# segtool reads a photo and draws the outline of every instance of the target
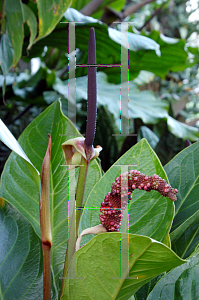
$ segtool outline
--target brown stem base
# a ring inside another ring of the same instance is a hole
[[[51,247],[48,245],[42,244],[43,256],[43,300],[50,300],[51,298],[51,264],[50,262],[51,258],[50,253]]]

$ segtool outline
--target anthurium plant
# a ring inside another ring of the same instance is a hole
[[[64,299],[77,300],[90,299],[94,300],[133,299],[175,299],[176,294],[182,299],[198,299],[199,291],[198,275],[199,265],[199,196],[198,184],[199,176],[199,142],[189,145],[166,165],[162,166],[156,154],[145,139],[141,140],[114,163],[105,174],[100,167],[100,151],[104,150],[98,145],[93,146],[95,131],[97,108],[95,42],[94,28],[90,29],[88,57],[88,92],[86,137],[82,136],[70,120],[62,113],[61,102],[57,100],[35,119],[24,131],[17,142],[4,123],[0,120],[0,139],[13,151],[6,163],[1,178],[0,201],[0,291],[1,299]],[[183,287],[188,283],[187,289]],[[189,295],[193,298],[185,298]]]

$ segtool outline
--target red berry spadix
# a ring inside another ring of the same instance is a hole
[[[136,170],[129,170],[131,171],[122,174],[114,180],[116,181],[112,183],[111,190],[105,197],[104,202],[101,203],[99,218],[103,226],[109,231],[118,231],[121,224],[121,220],[123,216],[123,212],[126,207],[128,203],[132,198],[131,193],[137,188],[149,192],[152,190],[157,190],[162,196],[170,198],[173,202],[177,200],[176,193],[178,193],[178,190],[173,188],[162,178],[155,174],[150,176],[143,174]]]

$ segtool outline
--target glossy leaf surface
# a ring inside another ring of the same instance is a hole
[[[193,256],[188,259],[186,263],[176,268],[171,271],[160,280],[155,287],[146,300],[152,300],[157,299],[162,300],[166,299],[173,300],[179,299],[184,300],[195,300],[199,298],[199,253],[196,252]]]
[[[175,188],[178,188],[177,200],[175,204],[175,216],[171,231],[172,231],[171,235],[173,240],[172,247],[175,252],[181,257],[185,258],[189,256],[194,250],[196,246],[199,242],[199,223],[198,219],[199,207],[199,162],[198,158],[199,156],[199,142],[196,143],[186,148],[177,155],[165,166],[165,170],[169,178],[171,185],[175,182]]]
[[[50,133],[52,139],[51,158],[51,172],[50,176],[51,184],[50,198],[51,206],[51,218],[52,240],[53,246],[51,249],[51,260],[57,287],[61,284],[60,276],[62,272],[67,243],[68,235],[68,189],[70,185],[70,192],[75,195],[75,175],[77,176],[78,172],[72,177],[68,177],[69,175],[65,162],[62,150],[61,144],[72,136],[80,136],[80,134],[76,129],[70,120],[63,115],[60,109],[60,102],[56,101],[34,120],[25,130],[19,138],[19,143],[29,157],[34,166],[41,172],[41,167],[48,143],[48,133]],[[40,235],[39,200],[39,192],[27,167],[22,158],[12,152],[7,162],[1,177],[1,196],[13,205],[32,225],[38,236]],[[92,188],[102,175],[97,161],[93,160],[89,165],[88,176],[85,193],[85,199]]]
[[[5,206],[0,208],[0,242],[1,246],[0,257],[0,277],[1,299],[8,300],[12,299],[21,300],[21,299],[28,300],[32,299],[43,300],[43,274],[42,251],[41,243],[39,238],[36,234],[29,222],[22,217],[12,206],[6,203]],[[52,279],[51,288],[52,286],[51,299],[53,300],[57,299],[55,287]]]
[[[76,252],[77,279],[67,279],[66,282],[64,295],[61,299],[69,300],[78,299],[78,295],[81,295],[81,299],[90,299],[95,300],[102,299],[106,300],[119,299],[128,299],[144,284],[162,272],[169,270],[184,263],[174,252],[164,245],[148,237],[130,234],[131,235],[116,233],[104,233],[93,238],[88,244]],[[128,264],[124,267],[126,259],[124,258],[128,257],[128,244],[129,246],[129,273],[128,270]],[[121,254],[124,259],[121,263]],[[121,251],[120,250],[121,244],[123,247]]]
[[[51,33],[55,27],[62,17],[64,13],[72,2],[71,0],[55,0],[51,3],[47,0],[37,0],[37,4],[39,16],[39,35],[36,40],[38,40]]]
[[[15,66],[20,58],[21,57],[23,40],[23,13],[22,4],[20,0],[13,1],[11,0],[6,0],[4,6],[5,4],[6,23],[7,21],[8,30],[14,51],[14,55],[13,62]]]

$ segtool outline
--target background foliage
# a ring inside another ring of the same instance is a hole
[[[138,202],[147,203],[145,195],[134,193],[130,208],[131,218],[134,222],[130,228],[130,233],[147,235],[169,246],[171,241],[172,249],[183,259],[190,257],[188,262],[166,274],[163,273],[139,289],[133,297],[138,300],[159,298],[160,293],[164,298],[167,283],[174,280],[178,291],[185,300],[187,295],[197,295],[198,283],[187,270],[198,273],[198,251],[196,247],[199,241],[198,222],[198,167],[199,109],[198,97],[199,93],[199,52],[198,21],[196,17],[199,7],[199,1],[170,0],[150,1],[113,1],[105,0],[96,6],[97,1],[79,1],[61,1],[37,0],[7,0],[1,2],[0,64],[1,69],[0,78],[1,97],[0,102],[0,117],[14,135],[25,149],[29,149],[27,154],[39,172],[47,145],[46,134],[51,133],[55,142],[51,151],[56,157],[52,165],[53,201],[53,235],[54,241],[52,271],[52,299],[56,299],[60,288],[59,279],[62,269],[67,239],[66,231],[67,221],[63,213],[63,201],[67,196],[62,188],[67,184],[64,170],[57,166],[63,159],[61,149],[55,146],[64,142],[64,137],[59,137],[69,125],[77,136],[85,133],[86,126],[87,88],[87,68],[76,67],[76,98],[68,99],[68,21],[83,21],[76,24],[76,52],[69,56],[79,64],[87,64],[87,48],[90,26],[95,28],[98,64],[121,64],[121,47],[120,24],[112,22],[133,21],[129,26],[129,132],[136,135],[126,137],[113,135],[120,133],[120,118],[128,118],[120,114],[120,68],[102,67],[98,68],[98,108],[96,133],[94,145],[100,144],[104,149],[100,154],[100,160],[92,163],[89,171],[92,179],[86,188],[85,201],[86,206],[97,206],[105,194],[103,180],[111,184],[115,177],[114,167],[110,168],[113,163],[128,160],[131,152],[135,154],[136,165],[145,172],[149,171],[160,174],[179,190],[173,223],[174,206],[166,200],[163,202],[151,192],[151,199],[156,202],[155,224],[165,229],[154,232],[154,224],[146,228],[142,225],[151,220],[150,209],[141,212],[142,226],[134,213]],[[23,161],[13,153],[5,164],[11,151],[0,141],[0,173],[5,168],[1,178],[1,186],[3,193],[0,194],[1,216],[1,232],[4,237],[8,234],[9,243],[2,253],[1,272],[6,272],[10,263],[9,252],[12,256],[14,269],[8,270],[6,280],[14,279],[5,292],[7,300],[19,284],[20,272],[24,274],[31,267],[34,271],[22,287],[21,293],[29,300],[32,294],[37,299],[41,299],[42,255],[39,239],[40,231],[39,227],[38,192]],[[80,229],[96,225],[99,220],[95,211],[88,212],[82,216]],[[73,104],[76,99],[77,129],[62,113],[57,99],[61,100],[63,113],[68,116],[68,103]],[[182,280],[192,283],[192,289],[187,292],[183,290]],[[195,144],[185,150],[187,138]],[[19,180],[19,174],[27,174],[23,182]],[[89,196],[90,188],[97,183],[96,189]],[[0,291],[6,287],[7,282],[2,281]],[[105,178],[101,179],[102,173],[109,169]],[[138,151],[141,144],[146,154]],[[82,242],[88,242],[91,238],[85,237]],[[124,299],[129,299],[128,294],[123,293]],[[26,236],[21,246],[21,236]],[[24,256],[19,254],[22,246]],[[4,206],[4,197],[8,202]],[[147,157],[154,158],[147,162]],[[103,170],[99,169],[99,161]],[[162,213],[164,218],[158,219]],[[56,262],[58,252],[60,256]],[[156,283],[163,276],[163,280]],[[114,243],[118,242],[115,236]]]
[[[113,21],[134,21],[129,26],[129,90],[129,123],[130,133],[137,134],[137,137],[120,137],[112,135],[120,132],[119,90],[120,86],[120,68],[110,68],[104,67],[98,68],[98,118],[95,144],[101,144],[104,150],[101,156],[102,166],[105,172],[122,154],[143,137],[148,140],[164,164],[185,147],[185,138],[193,142],[198,139],[198,51],[197,20],[192,21],[197,10],[197,2],[194,7],[192,1],[150,1],[144,5],[138,1],[101,1],[100,5],[91,6],[89,1],[54,1],[52,7],[44,13],[48,1],[38,1],[36,5],[35,1],[14,1],[13,14],[10,5],[11,1],[6,0],[2,5],[0,56],[2,75],[0,75],[0,85],[2,89],[1,98],[0,117],[17,138],[30,122],[50,104],[61,97],[63,112],[67,115],[68,92],[66,88],[68,77],[68,25],[59,21],[84,21],[76,24],[76,63],[87,64],[87,46],[89,30],[91,26],[95,27],[97,48],[97,64],[120,64],[120,25],[115,23],[110,26]],[[76,68],[77,88],[76,98],[77,104],[77,127],[84,135],[86,122],[86,80],[87,68]],[[0,148],[1,172],[5,161],[10,152],[1,144]],[[104,138],[104,128],[109,127],[110,133]],[[36,73],[33,68],[35,61],[39,64]],[[99,116],[103,115],[103,120],[99,121]],[[15,19],[19,20],[17,29]],[[71,3],[71,9],[66,10]]]

